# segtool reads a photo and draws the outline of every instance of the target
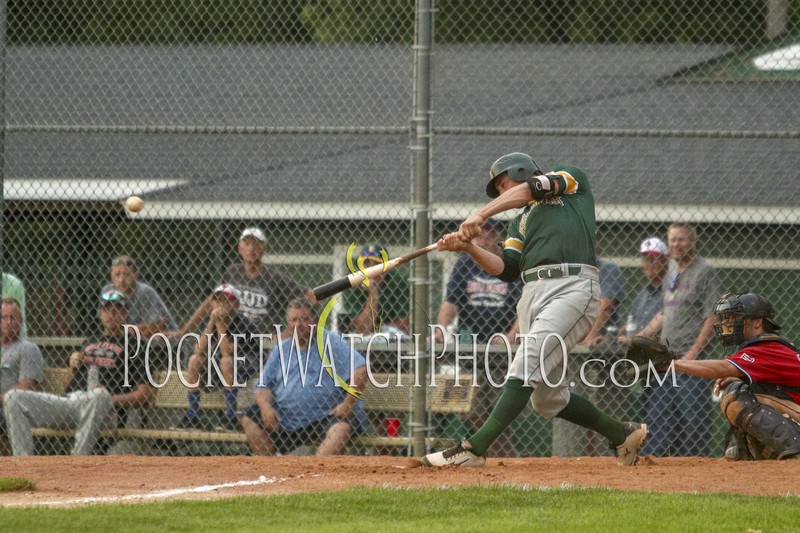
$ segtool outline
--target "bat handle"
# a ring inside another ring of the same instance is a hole
[[[350,280],[346,277],[339,279],[313,289],[313,293],[316,299],[320,301],[351,287]]]

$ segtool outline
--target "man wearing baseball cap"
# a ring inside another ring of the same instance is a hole
[[[222,373],[226,410],[225,417],[221,423],[221,429],[234,431],[239,429],[239,425],[236,413],[238,390],[236,383],[243,386],[248,378],[256,374],[259,362],[259,338],[252,336],[257,332],[253,323],[240,312],[240,296],[238,290],[224,282],[212,291],[212,309],[209,319],[195,348],[194,354],[189,359],[186,376],[187,383],[194,385],[188,391],[188,410],[179,427],[187,429],[202,429],[200,418],[200,396],[202,387],[208,387],[215,384],[205,382],[204,377],[209,376],[208,367],[210,357],[216,359]]]
[[[651,237],[643,240],[639,248],[639,255],[641,259],[641,268],[646,277],[648,282],[636,296],[630,308],[625,327],[620,333],[619,342],[626,343],[629,337],[634,336],[646,326],[661,310],[663,302],[662,289],[662,283],[666,275],[669,262],[669,254],[667,244],[658,237]]]
[[[660,312],[638,334],[651,338],[657,334],[679,358],[689,361],[715,358],[714,349],[710,342],[714,335],[714,309],[718,298],[724,291],[717,270],[700,256],[697,249],[698,237],[693,225],[685,222],[674,222],[668,227],[667,238],[670,260],[662,286],[663,305]],[[658,456],[710,456],[711,430],[714,410],[707,382],[696,376],[678,373],[674,382],[654,383],[647,390],[647,419],[653,430],[643,450],[646,454]]]
[[[259,332],[268,334],[276,324],[283,324],[285,306],[288,301],[310,293],[309,289],[303,287],[291,278],[273,267],[266,265],[263,260],[269,249],[265,232],[260,227],[250,226],[243,230],[238,240],[237,249],[242,261],[231,264],[222,275],[221,283],[226,283],[238,291],[239,312],[253,323]],[[183,326],[169,336],[179,337],[195,330],[211,314],[213,294],[207,297]]]

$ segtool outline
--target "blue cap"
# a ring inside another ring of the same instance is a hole
[[[380,244],[370,244],[362,248],[360,255],[362,257],[375,260],[379,262],[383,260],[382,251],[388,256],[388,250]]]

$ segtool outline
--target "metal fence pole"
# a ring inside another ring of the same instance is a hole
[[[4,219],[5,203],[4,190],[5,168],[5,142],[6,120],[5,88],[6,86],[6,54],[7,32],[6,18],[7,12],[7,3],[4,1],[0,3],[0,272],[4,272],[4,236],[5,228]],[[0,277],[0,294],[2,294],[2,277]],[[0,334],[2,331],[0,325]]]
[[[415,175],[414,205],[415,209],[414,232],[415,249],[426,246],[430,239],[429,217],[431,104],[431,61],[433,37],[433,0],[419,0],[416,13],[417,29],[415,33],[414,54],[415,75],[414,82],[414,106],[412,140],[413,171]],[[428,334],[430,289],[429,261],[426,255],[416,260],[413,266],[413,285],[414,291],[413,314],[413,332],[420,335],[420,345],[424,354]],[[425,453],[425,439],[427,431],[426,394],[426,387],[415,387],[413,395],[413,454],[419,457]],[[427,376],[429,365],[428,355],[419,358],[420,375]]]

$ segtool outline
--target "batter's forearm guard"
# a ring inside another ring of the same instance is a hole
[[[566,187],[566,183],[563,177],[555,175],[533,175],[526,180],[530,188],[532,198],[537,201],[557,195],[557,191],[564,191]]]

